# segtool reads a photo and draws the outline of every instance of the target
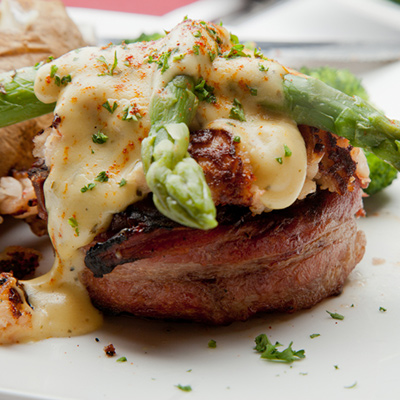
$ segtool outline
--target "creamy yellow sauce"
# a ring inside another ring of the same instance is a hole
[[[40,100],[46,103],[57,102],[55,112],[60,118],[59,124],[37,139],[50,172],[44,188],[49,221],[49,234],[56,252],[56,261],[51,271],[44,276],[24,283],[32,308],[32,326],[14,330],[11,340],[7,329],[3,329],[0,342],[40,339],[55,336],[78,335],[100,327],[102,316],[91,304],[85,289],[79,281],[79,274],[84,267],[84,254],[81,248],[91,242],[97,234],[106,229],[113,216],[149,193],[144,175],[140,155],[141,142],[150,130],[149,104],[152,94],[162,88],[176,75],[185,74],[197,80],[202,78],[215,89],[216,103],[201,102],[191,128],[221,127],[239,136],[241,149],[249,158],[255,176],[253,212],[288,207],[295,201],[304,183],[306,171],[306,154],[303,140],[295,124],[282,116],[268,115],[260,103],[264,98],[270,104],[279,104],[283,101],[282,80],[287,71],[279,63],[254,57],[224,57],[232,46],[229,34],[225,29],[195,21],[184,21],[161,41],[100,48],[89,47],[73,51],[39,69],[34,91]],[[246,121],[239,121],[229,118],[234,98],[241,102]],[[93,138],[104,135],[108,138],[102,143],[94,143]],[[167,59],[168,68],[163,63],[163,54]]]

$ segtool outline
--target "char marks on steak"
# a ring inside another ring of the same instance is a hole
[[[326,191],[319,191],[289,208],[253,216],[241,207],[225,207],[221,223],[214,230],[204,231],[181,227],[163,227],[148,221],[146,229],[141,230],[140,225],[127,227],[102,244],[95,244],[87,250],[86,261],[93,270],[85,269],[81,277],[88,290],[93,302],[102,309],[117,313],[126,312],[141,316],[180,319],[219,324],[246,319],[259,311],[293,311],[312,306],[326,297],[340,292],[347,276],[363,256],[365,244],[364,234],[357,231],[354,215],[362,207],[360,186],[355,185],[353,190],[342,195]],[[105,261],[115,269],[101,278],[94,277],[102,274],[96,268]]]

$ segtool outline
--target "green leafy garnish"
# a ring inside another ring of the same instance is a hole
[[[90,190],[93,190],[95,188],[96,184],[94,183],[88,183],[90,184],[86,185],[79,190],[83,193],[84,193]]]
[[[292,152],[289,147],[285,144],[284,145],[285,157],[290,157],[292,154]]]
[[[214,94],[214,89],[212,86],[208,85],[204,79],[200,78],[195,87],[194,88],[194,92],[200,101],[205,101],[209,103],[214,103],[216,102],[216,98]]]
[[[50,77],[53,78],[54,78],[55,75],[58,70],[58,66],[54,65],[52,65],[50,71]]]
[[[216,348],[217,346],[216,341],[212,339],[208,342],[208,347],[211,348]]]
[[[118,362],[126,362],[127,360],[128,359],[124,356],[123,356],[119,358],[115,361]]]
[[[234,136],[233,141],[233,142],[238,143],[242,142],[241,141],[241,140],[240,136]]]
[[[243,49],[246,47],[242,44],[235,44],[230,50],[223,53],[222,56],[223,57],[227,59],[230,59],[240,57],[251,57],[251,56],[243,51]]]
[[[314,339],[312,338],[318,337],[321,335],[317,333],[313,333],[315,334],[311,334],[310,337],[310,338]]]
[[[99,61],[106,67],[107,71],[107,72],[103,74],[99,74],[99,76],[102,76],[107,75],[112,76],[114,75],[114,71],[116,67],[118,62],[117,55],[117,51],[115,51],[114,54],[114,60],[112,64],[109,64],[103,55],[96,59]]]
[[[79,231],[78,224],[77,220],[73,217],[70,217],[68,220],[68,224],[74,229],[77,236],[79,236]]]
[[[171,51],[166,51],[168,52],[164,52],[161,54],[156,62],[158,66],[158,69],[161,69],[161,73],[164,73],[169,67],[168,61],[171,54]]]
[[[97,144],[103,144],[107,142],[108,138],[109,137],[100,131],[92,135],[92,141]]]
[[[258,66],[260,71],[263,72],[268,72],[269,68],[270,67],[265,67],[263,64],[259,63]]]
[[[379,311],[384,312],[388,311],[387,310],[387,309],[383,307],[379,307]]]
[[[194,45],[193,47],[193,51],[195,55],[199,55],[200,53],[200,46],[198,45]]]
[[[289,363],[305,358],[305,351],[303,350],[296,351],[292,349],[293,342],[290,342],[289,346],[281,352],[276,348],[282,346],[277,341],[274,346],[269,340],[266,334],[259,334],[255,339],[256,346],[254,348],[258,353],[262,353],[260,357],[272,361],[280,361]]]
[[[122,187],[126,185],[127,183],[127,182],[123,177],[119,183],[119,186]]]
[[[192,391],[192,387],[189,385],[184,386],[180,384],[179,384],[175,386],[177,387],[177,388],[181,390],[186,392],[190,392]]]
[[[106,102],[101,105],[112,114],[113,114],[117,107],[118,107],[118,104],[115,100],[112,106],[110,104],[108,100]]]
[[[96,176],[95,181],[102,182],[106,182],[110,179],[109,178],[106,172],[104,171],[102,171]]]
[[[240,101],[235,98],[233,102],[233,107],[231,108],[229,116],[230,118],[238,120],[242,122],[246,120],[242,104],[241,105]]]
[[[328,310],[325,311],[334,319],[340,320],[344,320],[344,316],[340,314],[336,313],[329,312]]]
[[[142,116],[139,111],[136,105],[130,105],[126,107],[123,109],[124,113],[122,117],[122,120],[127,120],[138,121]]]
[[[276,160],[279,164],[283,164],[283,162],[282,157],[277,157]]]

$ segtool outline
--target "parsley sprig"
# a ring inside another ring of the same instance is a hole
[[[109,64],[103,55],[96,59],[99,61],[106,67],[107,71],[106,73],[100,74],[99,75],[99,76],[110,75],[108,76],[113,76],[114,75],[114,71],[116,67],[118,62],[117,55],[117,51],[115,51],[114,54],[114,60],[112,64]]]
[[[216,98],[214,94],[214,89],[212,86],[208,85],[204,79],[200,78],[196,85],[194,89],[194,92],[200,101],[205,101],[209,103],[216,103]]]
[[[222,55],[223,58],[230,59],[240,57],[251,57],[251,56],[243,51],[243,49],[246,47],[242,44],[235,44],[229,51],[225,51]]]
[[[246,121],[246,120],[243,107],[239,100],[235,98],[233,102],[233,105],[230,111],[229,117],[233,119],[234,119],[238,120],[242,122]]]
[[[290,342],[289,346],[281,352],[276,348],[283,346],[277,341],[274,346],[268,338],[266,334],[259,334],[255,339],[256,345],[254,349],[259,353],[261,353],[260,357],[272,361],[278,361],[290,363],[301,359],[305,358],[305,351],[303,350],[296,351],[292,349],[293,342]]]

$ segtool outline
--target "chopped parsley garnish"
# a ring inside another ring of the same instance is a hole
[[[54,78],[54,75],[55,77],[57,70],[58,72],[58,66],[54,65],[52,65],[50,71],[50,77],[53,78]]]
[[[189,385],[184,386],[180,384],[179,384],[175,386],[177,387],[177,388],[181,390],[186,392],[190,392],[192,391],[192,387]]]
[[[292,154],[292,152],[289,147],[285,144],[284,145],[285,157],[290,157]]]
[[[97,144],[103,144],[108,140],[108,136],[103,133],[100,130],[99,132],[92,135],[92,141]]]
[[[213,51],[208,51],[208,54],[211,62],[213,62],[216,57],[216,53],[212,52]]]
[[[235,44],[230,50],[223,53],[222,56],[223,57],[227,59],[230,59],[240,57],[251,57],[250,55],[245,53],[243,50],[245,46],[242,44]]]
[[[54,76],[55,80],[55,84],[58,86],[65,85],[68,83],[72,81],[71,75],[68,75],[61,77],[57,75]]]
[[[173,60],[174,62],[182,60],[186,55],[187,54],[183,53],[179,55],[173,57]]]
[[[230,118],[238,120],[242,122],[246,121],[246,120],[242,104],[241,105],[240,101],[235,98],[233,102],[233,107],[231,108],[229,116]]]
[[[217,346],[216,341],[212,339],[208,342],[208,347],[211,348],[216,348]]]
[[[239,40],[237,35],[230,33],[230,40],[233,44],[237,45],[235,44],[239,44]]]
[[[281,344],[277,342],[273,345],[269,340],[266,334],[261,334],[255,338],[256,345],[254,349],[262,355],[259,357],[272,361],[280,361],[290,363],[297,360],[305,358],[305,351],[303,350],[296,351],[292,349],[293,342],[290,342],[289,346],[281,352],[276,348],[282,346]]]
[[[277,157],[276,160],[279,164],[283,164],[283,162],[282,157]]]
[[[74,229],[77,236],[79,236],[79,231],[78,224],[77,220],[73,217],[70,217],[68,220],[68,224]]]
[[[93,190],[95,188],[96,184],[94,183],[88,183],[90,184],[86,185],[79,190],[83,193],[84,193],[90,190]]]
[[[119,358],[115,361],[118,362],[126,362],[127,360],[128,359],[124,356],[123,356]]]
[[[158,69],[161,69],[161,73],[164,73],[169,67],[168,60],[171,54],[171,51],[168,51],[161,54],[156,62],[158,66]]]
[[[387,310],[387,309],[383,307],[379,307],[379,311],[384,312],[388,311]]]
[[[112,64],[109,64],[103,55],[96,59],[99,61],[103,63],[107,70],[107,72],[103,74],[99,74],[99,76],[103,76],[106,75],[112,76],[114,75],[114,71],[116,67],[118,62],[117,55],[117,51],[115,51],[114,54],[114,60]]]
[[[269,67],[265,67],[263,64],[259,63],[258,66],[260,71],[263,72],[267,72],[269,69]]]
[[[109,178],[106,172],[105,171],[101,171],[97,176],[95,179],[95,181],[102,182],[106,182],[110,179]]]
[[[200,46],[198,45],[194,45],[193,47],[193,51],[195,55],[199,55],[200,53]]]
[[[214,103],[216,102],[216,98],[214,94],[214,89],[212,86],[208,85],[204,79],[200,78],[195,87],[194,90],[195,95],[197,96],[200,101],[205,101],[209,103]]]
[[[123,109],[124,113],[122,117],[122,120],[132,120],[137,122],[142,116],[139,111],[136,105],[130,105],[126,107]]]
[[[265,59],[264,55],[263,54],[260,49],[261,48],[254,48],[254,57],[257,58]]]
[[[202,36],[202,34],[200,30],[199,30],[194,33],[193,34],[194,37],[198,38]]]
[[[311,334],[310,337],[312,339],[316,337],[319,337],[321,335],[318,333],[313,333],[315,334]]]
[[[119,183],[120,188],[121,187],[126,185],[127,183],[127,182],[123,177]]]
[[[101,105],[112,114],[113,114],[117,107],[118,107],[118,104],[115,100],[112,106],[110,104],[108,100],[106,102]]]
[[[328,310],[325,311],[334,319],[340,320],[344,320],[344,316],[340,314],[336,313],[329,312]]]
[[[257,88],[255,88],[249,87],[247,84],[247,86],[249,90],[251,95],[253,96],[257,96],[258,91]]]
[[[238,143],[242,142],[241,141],[241,140],[240,136],[234,136],[233,141],[233,142]]]

